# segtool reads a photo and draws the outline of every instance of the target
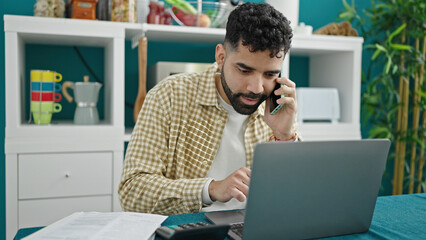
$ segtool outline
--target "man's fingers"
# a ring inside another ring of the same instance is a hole
[[[251,175],[251,169],[247,168],[248,167],[243,167],[243,168],[249,178]]]
[[[235,198],[239,201],[245,201],[247,196],[250,182],[251,169],[243,167],[234,172],[229,176],[225,179],[221,181],[215,181],[213,180],[210,184],[209,188],[209,192],[210,196],[213,201],[228,202],[231,198]]]
[[[249,188],[249,187],[250,186],[243,183],[242,183],[239,185],[235,187],[246,196],[247,196]]]
[[[251,170],[245,167],[241,168],[235,172],[235,180],[234,178],[235,183],[233,191],[236,193],[233,197],[240,201],[245,201],[246,197],[248,193],[250,181]]]
[[[291,81],[291,80],[284,77],[280,78],[278,78],[277,81],[278,83],[286,85],[289,87],[295,88],[296,86],[295,82]]]
[[[250,181],[251,170],[249,168],[243,167],[236,171],[241,171],[241,173],[240,174],[236,176],[236,177],[241,180],[240,181],[246,185],[249,185]]]
[[[251,174],[251,170],[250,169],[246,167],[243,167],[239,169],[234,173],[240,172],[244,173],[244,174],[240,176],[245,176],[249,178],[250,178]]]
[[[287,104],[285,105],[292,107],[290,108],[295,109],[296,103],[295,99],[291,97],[283,97],[285,98],[281,98],[277,100],[277,103],[280,104]]]
[[[296,88],[292,86],[286,85],[284,85],[274,91],[273,94],[277,95],[278,96],[283,94],[287,97],[295,97],[296,95]]]
[[[242,202],[246,200],[246,195],[238,189],[237,188],[233,188],[231,194],[231,196],[241,202]]]

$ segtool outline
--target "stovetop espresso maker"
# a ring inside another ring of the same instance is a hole
[[[96,82],[89,82],[89,76],[84,76],[84,82],[75,82],[65,81],[62,85],[62,92],[67,101],[71,103],[74,99],[68,92],[68,88],[74,89],[74,95],[76,104],[77,104],[74,116],[74,123],[81,125],[93,125],[99,123],[99,117],[96,105],[98,100],[99,91],[103,84]]]

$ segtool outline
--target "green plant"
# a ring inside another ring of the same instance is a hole
[[[371,54],[371,61],[367,69],[363,74],[363,86],[364,90],[361,97],[363,126],[370,126],[369,137],[374,138],[388,138],[392,140],[392,146],[389,157],[386,177],[392,178],[393,194],[409,193],[426,191],[425,170],[424,164],[425,160],[426,110],[426,85],[424,68],[426,47],[426,2],[417,0],[372,0],[370,9],[363,10],[362,16],[358,13],[354,2],[350,5],[343,0],[344,10],[339,13],[339,20],[348,20],[358,28],[366,43],[365,50]],[[393,171],[390,169],[393,164]]]

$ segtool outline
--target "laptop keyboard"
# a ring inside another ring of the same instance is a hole
[[[233,223],[235,224],[231,224],[230,231],[229,229],[228,236],[235,240],[242,239],[244,223]]]

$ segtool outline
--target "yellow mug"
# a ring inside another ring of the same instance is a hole
[[[60,82],[62,79],[62,75],[59,73],[53,71],[47,70],[31,70],[31,81],[42,82]]]

